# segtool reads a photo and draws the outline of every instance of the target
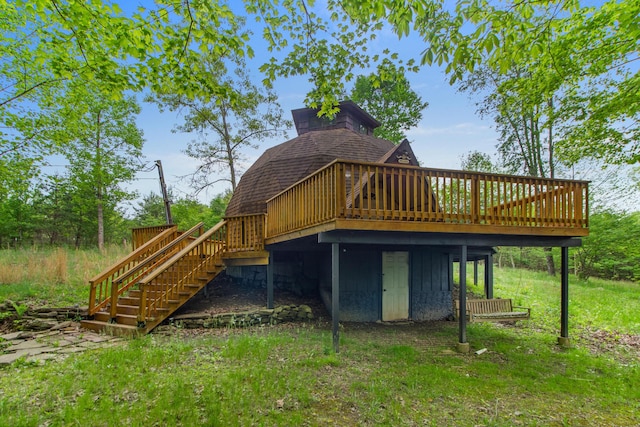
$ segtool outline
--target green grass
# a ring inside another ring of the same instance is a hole
[[[403,325],[345,324],[341,336],[341,353],[332,353],[330,326],[324,323],[256,327],[244,330],[212,331],[195,337],[176,328],[173,336],[152,335],[128,341],[117,347],[92,350],[40,366],[19,363],[0,369],[0,425],[24,426],[217,425],[224,426],[271,425],[349,426],[353,425],[566,426],[640,425],[640,359],[638,347],[621,345],[616,339],[624,335],[637,338],[640,289],[637,284],[570,278],[570,332],[573,348],[561,348],[555,343],[559,328],[560,278],[522,270],[495,269],[495,295],[514,299],[516,303],[532,307],[532,320],[511,325],[468,324],[468,336],[472,351],[487,348],[482,355],[454,353],[458,331],[456,322],[416,323]],[[482,284],[469,288],[480,295]]]
[[[570,274],[569,281],[569,317],[571,327],[588,330],[601,329],[613,332],[640,334],[640,284],[631,282],[611,281],[594,278],[583,280]],[[560,311],[560,275],[552,277],[545,273],[519,269],[501,268],[494,270],[494,297],[509,298],[513,299],[515,305],[530,307],[532,311],[532,323],[536,328],[546,329],[559,327]],[[469,268],[467,280],[469,290],[480,295],[483,295],[483,265],[479,266],[479,286],[473,286],[472,268]]]
[[[640,421],[640,365],[622,364],[605,354],[593,355],[586,348],[559,349],[545,333],[483,325],[470,325],[469,332],[475,347],[486,346],[491,350],[479,356],[456,354],[450,348],[457,334],[454,322],[435,325],[376,326],[345,326],[341,353],[335,356],[324,351],[330,343],[330,331],[312,326],[268,327],[229,332],[228,336],[166,337],[153,335],[131,341],[120,347],[95,350],[42,366],[16,366],[0,370],[0,424],[18,426],[45,425],[222,425],[391,425],[485,425],[498,426],[527,425],[637,425]],[[446,333],[434,340],[433,328]]]

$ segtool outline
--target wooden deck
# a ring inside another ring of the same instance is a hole
[[[265,242],[269,244],[330,230],[360,230],[550,236],[578,237],[588,235],[588,183],[584,181],[549,179],[393,165],[336,160],[267,201]]]
[[[134,252],[91,280],[89,314],[94,318],[83,322],[83,326],[118,333],[147,332],[166,318],[201,289],[227,266],[242,265],[263,265],[269,263],[269,253],[264,246],[334,230],[356,231],[369,236],[374,232],[392,232],[393,236],[378,236],[395,242],[416,232],[424,236],[440,236],[450,246],[458,236],[477,236],[527,236],[541,243],[546,238],[568,238],[588,235],[588,183],[583,181],[561,180],[422,168],[410,166],[342,161],[336,160],[267,201],[267,212],[226,218],[207,232],[200,223],[186,232],[179,232],[174,225],[133,229]],[[495,240],[485,239],[486,245]]]

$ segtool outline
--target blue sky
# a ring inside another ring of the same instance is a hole
[[[418,73],[408,75],[413,89],[430,105],[423,113],[423,119],[416,128],[410,130],[407,135],[418,158],[424,167],[460,169],[460,157],[473,150],[491,153],[495,152],[496,136],[490,120],[483,120],[476,115],[474,100],[449,85],[448,80],[441,68],[424,66]],[[195,171],[196,163],[182,153],[189,141],[193,139],[192,135],[171,132],[175,125],[181,123],[181,117],[176,113],[170,112],[160,113],[154,105],[143,103],[143,111],[138,120],[139,127],[143,129],[146,141],[144,152],[147,161],[161,160],[167,183],[178,197],[192,192],[186,182],[177,178]],[[274,87],[281,106],[290,119],[290,110],[304,107],[304,96],[311,88],[306,76],[276,80]],[[412,57],[418,58],[423,48],[421,40],[415,38],[398,40],[391,32],[385,31],[377,38],[370,53],[379,52],[386,48],[399,52],[405,60]],[[247,149],[244,153],[247,160],[242,166],[246,170],[266,149],[296,136],[295,128],[287,131],[287,138],[279,137],[261,143],[258,149]],[[138,179],[129,188],[144,194],[151,192],[159,193],[157,170],[138,174]],[[258,68],[268,57],[259,55],[247,64],[256,78],[256,82],[260,82]],[[219,185],[199,195],[199,200],[206,203],[216,194],[226,190],[225,185]],[[255,52],[266,52],[259,45]],[[361,74],[368,74],[371,70],[363,70]],[[376,118],[381,122],[385,118]],[[253,33],[259,34],[256,28]]]
[[[417,127],[410,130],[407,135],[412,144],[413,149],[423,166],[436,168],[459,169],[461,156],[472,150],[476,150],[491,153],[495,150],[496,136],[489,121],[480,119],[475,113],[475,105],[465,94],[459,93],[447,83],[443,74],[437,70],[425,69],[418,74],[411,77],[413,89],[425,100],[429,102],[429,106],[423,113],[423,118]],[[183,119],[177,114],[171,112],[159,113],[154,105],[144,104],[143,111],[138,120],[139,127],[144,130],[145,140],[144,155],[148,161],[161,160],[168,185],[174,188],[176,195],[187,194],[190,190],[185,182],[181,182],[177,177],[187,174],[195,170],[195,162],[182,153],[188,142],[193,139],[193,135],[171,132],[172,128]],[[290,79],[286,82],[277,82],[275,89],[282,107],[290,119],[290,110],[304,107],[305,92],[309,87],[301,77],[294,85]],[[258,149],[246,149],[244,153],[247,159],[244,165],[244,170],[257,159],[266,149],[296,136],[295,128],[287,131],[287,138],[281,137],[271,139],[262,143]],[[157,171],[137,174],[139,179],[132,188],[146,195],[151,191],[158,192]],[[200,200],[207,202],[214,194],[223,191],[225,187],[221,185],[200,196]],[[381,122],[385,118],[378,118]]]

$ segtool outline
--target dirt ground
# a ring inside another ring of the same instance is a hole
[[[221,276],[208,285],[206,292],[202,291],[189,301],[177,311],[176,315],[201,313],[207,315],[235,312],[241,312],[265,308],[267,303],[267,289],[252,287],[238,287],[231,279]],[[329,313],[318,295],[301,296],[285,290],[274,289],[274,306],[291,305],[300,305],[305,304],[311,307],[315,318],[329,319]]]

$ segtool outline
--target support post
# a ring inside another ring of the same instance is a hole
[[[466,293],[467,289],[466,284],[467,245],[463,245],[460,252],[459,281],[460,281],[459,292],[459,304],[460,308],[459,325],[459,340],[457,347],[458,352],[465,353],[469,353],[469,343],[467,342],[466,325]]]
[[[340,245],[337,243],[332,243],[332,305],[331,309],[332,319],[332,329],[333,345],[335,353],[339,353],[339,281],[340,273],[339,269]]]
[[[273,259],[273,255],[271,252],[269,255],[269,260],[267,266],[267,309],[274,309],[274,285],[273,281],[274,277]]]
[[[453,272],[454,256],[451,254],[449,254],[448,259],[448,281],[449,291],[453,291],[453,286],[454,282],[453,277]]]
[[[561,324],[560,337],[558,338],[558,342],[561,346],[566,347],[570,346],[570,341],[568,331],[568,309],[569,305],[568,282],[569,269],[568,266],[568,247],[562,247],[561,250]]]
[[[478,282],[478,261],[476,258],[473,263],[474,268],[474,272],[473,281],[474,286],[477,286]]]
[[[484,283],[485,291],[485,295],[487,299],[493,299],[493,280],[494,282],[493,273],[493,254],[489,253],[485,259]]]

